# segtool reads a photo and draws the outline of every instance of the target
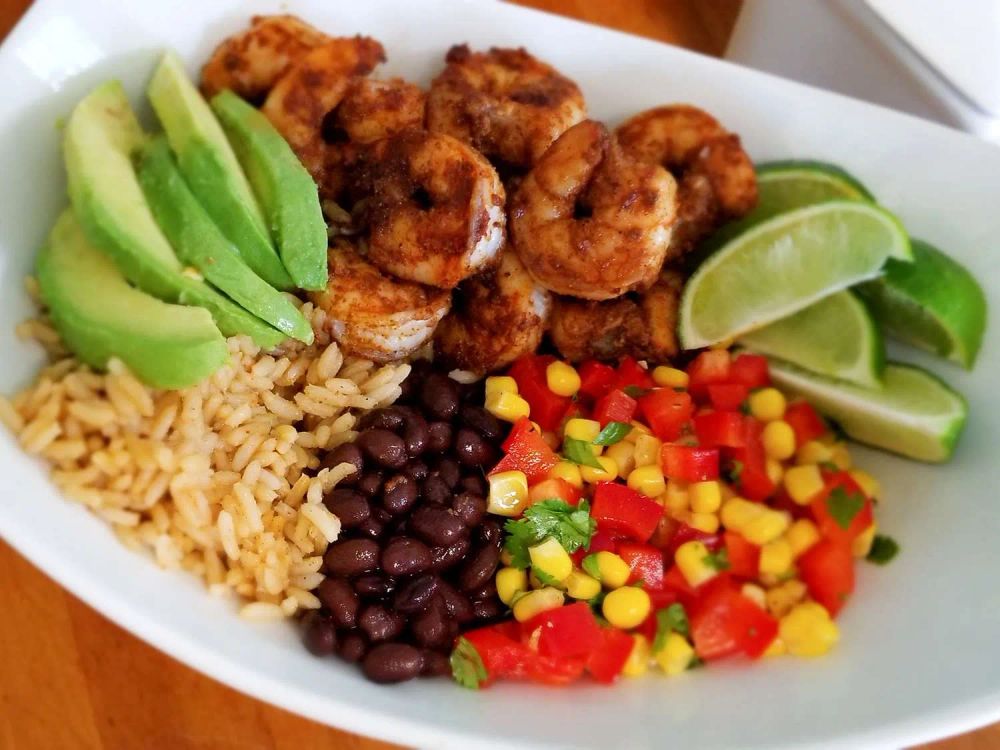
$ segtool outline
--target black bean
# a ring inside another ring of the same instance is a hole
[[[473,474],[462,478],[459,483],[459,489],[466,491],[479,496],[486,496],[488,489],[486,481],[481,475]]]
[[[416,411],[407,409],[404,425],[403,438],[408,453],[412,458],[421,454],[427,449],[429,441],[429,432],[427,420]]]
[[[373,428],[361,432],[356,439],[356,443],[363,452],[365,457],[384,467],[394,469],[402,468],[406,463],[408,458],[405,445],[401,437],[385,429]]]
[[[418,482],[422,481],[427,478],[429,471],[428,465],[423,461],[419,459],[413,459],[403,468],[403,473]]]
[[[449,376],[438,373],[432,373],[425,378],[420,394],[421,402],[426,410],[434,419],[445,420],[452,420],[457,415],[460,399],[459,386]]]
[[[458,629],[457,623],[448,617],[443,604],[431,606],[412,620],[410,624],[410,630],[416,643],[426,648],[435,648],[442,649],[448,646],[457,634]]]
[[[423,500],[429,503],[434,503],[442,505],[449,502],[452,494],[451,490],[445,481],[438,473],[433,473],[421,483],[420,494]]]
[[[403,412],[398,408],[394,406],[371,411],[364,415],[359,422],[359,429],[366,430],[371,428],[388,430],[393,432],[397,432],[401,430],[404,424],[405,418]]]
[[[428,605],[436,593],[440,579],[434,575],[423,575],[409,581],[397,590],[393,597],[393,607],[398,611],[408,614],[421,611]]]
[[[374,515],[354,529],[354,532],[362,537],[374,540],[381,538],[387,532],[386,523],[378,519]]]
[[[369,539],[354,539],[335,542],[328,547],[324,555],[324,561],[331,572],[335,575],[349,577],[377,569],[380,550],[378,544]]]
[[[377,471],[373,471],[365,474],[357,481],[357,489],[364,494],[370,496],[374,496],[380,491],[383,481],[383,476],[381,472]]]
[[[422,542],[417,539],[403,536],[390,540],[383,550],[381,556],[381,565],[383,570],[391,576],[399,576],[416,575],[426,570],[432,562],[430,549]]]
[[[341,525],[345,528],[352,528],[360,525],[370,518],[371,513],[367,498],[358,491],[347,488],[336,487],[324,499],[324,505],[335,515],[340,519]]]
[[[310,612],[303,620],[304,627],[303,636],[303,641],[307,649],[316,656],[324,656],[332,654],[335,650],[337,644],[335,627],[329,618],[323,617],[314,612]]]
[[[482,522],[486,515],[487,507],[487,501],[479,495],[468,492],[462,492],[453,498],[451,507],[455,515],[468,527],[476,527]]]
[[[488,581],[478,588],[468,593],[469,598],[474,602],[475,602],[497,597],[497,592],[494,580],[493,580],[492,576]]]
[[[499,600],[494,598],[473,602],[473,613],[476,620],[491,620],[499,618],[505,614],[506,610],[504,606]]]
[[[450,568],[462,560],[470,548],[471,544],[468,538],[460,538],[452,544],[448,546],[436,546],[431,549],[431,555],[432,561],[430,570],[434,572],[441,572]]]
[[[399,636],[406,626],[406,620],[403,615],[389,609],[381,604],[376,603],[369,605],[362,610],[358,617],[358,626],[365,633],[369,642],[374,643],[392,640]]]
[[[482,407],[469,404],[461,406],[459,421],[471,428],[488,441],[495,442],[500,440],[505,434],[506,430],[503,424],[499,419]]]
[[[423,651],[424,665],[420,675],[431,677],[442,677],[451,676],[452,672],[450,661],[449,654],[428,649]]]
[[[409,403],[418,399],[423,381],[431,368],[430,363],[425,360],[421,360],[411,363],[411,373],[400,383],[401,394],[396,403]]]
[[[403,643],[383,643],[373,648],[363,660],[362,669],[366,677],[376,683],[387,684],[402,682],[418,676],[424,667],[424,659],[421,651],[414,647]]]
[[[448,486],[449,490],[453,490],[458,484],[461,477],[461,470],[459,464],[455,459],[448,457],[443,457],[438,462],[432,474],[436,474],[441,477]]]
[[[468,534],[465,524],[449,510],[425,506],[421,506],[412,513],[410,520],[410,527],[416,535],[429,544],[437,546],[447,546]]]
[[[452,586],[446,582],[442,581],[438,588],[437,598],[439,597],[445,608],[446,613],[459,624],[463,624],[469,621],[473,618],[473,609],[469,599],[459,592]]]
[[[356,617],[359,606],[359,601],[354,589],[346,580],[338,578],[325,578],[316,589],[315,593],[323,605],[329,612],[334,623],[340,628],[353,628],[356,623]]]
[[[486,440],[474,430],[466,427],[461,427],[456,434],[454,450],[460,462],[467,466],[484,466],[493,462],[494,450]]]
[[[356,483],[360,478],[364,470],[364,462],[361,450],[352,443],[344,443],[328,453],[324,458],[320,468],[333,468],[343,463],[352,463],[357,471],[343,478],[340,482],[340,486],[349,486]]]
[[[396,474],[386,480],[382,489],[382,505],[389,513],[396,514],[403,513],[409,510],[417,498],[418,490],[416,482],[404,474]]]
[[[452,444],[454,433],[454,429],[450,423],[441,421],[437,421],[429,423],[428,430],[428,434],[429,438],[426,450],[431,453],[442,453],[448,450]]]
[[[346,633],[340,634],[337,652],[340,657],[346,661],[353,663],[359,661],[364,657],[367,650],[367,643],[364,637],[358,631],[347,631]]]
[[[499,563],[500,551],[498,547],[488,543],[475,551],[463,564],[458,577],[459,588],[464,592],[470,592],[482,586],[493,576]]]
[[[395,581],[380,573],[373,573],[358,577],[353,581],[354,590],[362,597],[366,599],[383,599],[390,595],[395,589]]]
[[[487,518],[478,529],[478,539],[482,544],[495,546],[499,549],[502,545],[503,541],[503,529],[499,521],[494,518]]]

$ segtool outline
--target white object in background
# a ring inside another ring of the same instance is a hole
[[[732,61],[884,105],[968,131],[1000,143],[1000,0],[964,0],[959,5],[930,0],[754,0],[745,4],[734,30],[726,55]]]

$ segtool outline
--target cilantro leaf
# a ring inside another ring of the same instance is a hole
[[[842,487],[837,486],[830,492],[826,500],[827,510],[837,525],[844,530],[849,529],[854,518],[864,507],[865,497],[859,493],[849,493]]]
[[[819,464],[820,468],[830,472],[838,472],[842,469],[831,461],[824,461]]]
[[[529,547],[538,543],[552,536],[569,554],[582,547],[586,549],[596,528],[596,522],[590,515],[589,503],[584,499],[575,507],[562,500],[553,498],[540,501],[528,507],[521,519],[507,521],[504,528],[508,535],[504,545],[511,557],[513,566],[522,569],[530,566]]]
[[[730,565],[728,558],[728,550],[724,547],[717,552],[708,554],[704,557],[704,561],[707,565],[720,572],[729,569]]]
[[[608,446],[618,443],[628,435],[633,428],[631,424],[624,422],[611,421],[602,429],[598,435],[591,443],[595,445]]]
[[[866,558],[869,561],[881,565],[885,565],[897,556],[900,550],[900,546],[893,538],[883,535],[876,535]]]
[[[637,399],[646,395],[652,390],[635,385],[628,385],[623,390],[624,393],[632,398]]]
[[[597,559],[596,552],[583,558],[581,566],[585,572],[599,582],[601,581],[601,575]]]
[[[666,639],[670,632],[676,632],[681,635],[687,637],[690,631],[686,612],[680,603],[674,603],[656,613],[657,628],[652,647],[653,654],[658,653],[665,645]]]
[[[738,482],[744,467],[744,463],[738,460],[732,460],[725,474],[725,478],[729,483],[734,484]]]
[[[488,678],[488,674],[482,659],[472,643],[464,637],[460,637],[450,656],[450,663],[454,680],[460,685],[468,689],[478,689],[480,684]]]
[[[550,575],[540,568],[536,566],[532,566],[532,572],[539,581],[546,586],[558,587],[560,585],[560,581],[554,577]]]
[[[563,456],[567,459],[577,464],[600,469],[603,468],[591,450],[591,443],[583,440],[566,437],[563,443]]]

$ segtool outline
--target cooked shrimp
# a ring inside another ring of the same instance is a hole
[[[466,45],[451,47],[447,54],[445,69],[432,83],[428,98],[427,111],[428,130],[449,134],[473,146],[494,162],[522,170],[529,168],[563,132],[586,117],[586,108],[582,93],[575,83],[522,49],[491,48],[488,52],[472,53]]]
[[[626,355],[655,362],[664,362],[677,355],[679,349],[676,337],[677,310],[683,282],[678,272],[666,271],[648,291],[639,295],[629,295],[602,302],[585,301],[564,297],[557,298],[553,307],[550,334],[553,343],[563,357],[571,361],[579,361],[591,358],[614,360]]]
[[[253,16],[250,28],[228,38],[218,45],[206,64],[202,67],[201,90],[208,98],[225,89],[230,89],[244,98],[256,103],[262,100],[278,80],[291,66],[312,49],[330,40],[330,37],[292,15]]]
[[[426,94],[419,86],[399,78],[384,80],[361,78],[353,83],[332,115],[330,125],[335,131],[328,136],[335,142],[341,140],[359,144],[370,144],[410,128],[422,128],[425,116]]]
[[[458,287],[451,312],[440,322],[435,337],[435,354],[449,365],[483,374],[504,367],[519,357],[536,349],[541,341],[551,309],[551,294],[534,282],[509,244],[504,251],[498,268],[467,280]]]
[[[397,279],[382,273],[358,254],[353,246],[340,239],[328,250],[329,282],[326,291],[310,293],[310,300],[325,311],[331,334],[347,352],[381,362],[395,360],[412,354],[430,339],[437,325],[450,308],[450,296],[448,292]]]
[[[757,204],[757,185],[753,164],[741,146],[739,137],[727,131],[710,114],[689,105],[672,105],[655,108],[634,116],[618,128],[616,135],[625,153],[637,159],[662,165],[672,172],[679,181],[679,218],[668,256],[672,258],[679,256],[722,223],[743,216]]]
[[[505,239],[505,192],[496,171],[480,154],[451,136],[418,130],[409,130],[373,145],[366,159],[368,173],[363,181],[373,189],[368,208],[370,227],[368,259],[387,272],[408,280],[443,288],[452,288],[460,281],[494,264]]]
[[[358,36],[349,38],[335,38],[313,49],[294,64],[278,81],[269,94],[262,108],[263,112],[281,133],[315,180],[322,184],[326,167],[331,160],[338,161],[331,153],[331,146],[323,137],[324,118],[338,105],[357,78],[369,74],[385,57],[382,45],[374,39]]]
[[[555,293],[595,300],[608,299],[653,283],[663,263],[676,213],[676,184],[668,172],[657,165],[637,162],[625,157],[602,124],[588,120],[573,126],[550,147],[520,185],[511,202],[511,233],[521,258],[531,274],[544,286]]]

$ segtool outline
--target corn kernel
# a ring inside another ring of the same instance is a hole
[[[598,595],[601,590],[601,583],[594,578],[580,570],[574,570],[563,582],[566,588],[566,592],[570,597],[580,600],[589,600]]]
[[[842,442],[836,442],[830,446],[831,461],[840,471],[846,471],[850,469],[852,464],[852,460],[846,444]]]
[[[749,397],[749,406],[751,415],[764,422],[768,422],[780,419],[784,416],[786,405],[786,399],[780,391],[772,387],[768,387],[752,392]]]
[[[815,496],[824,489],[824,483],[819,468],[814,464],[791,467],[785,473],[783,480],[785,488],[792,500],[800,505],[808,505]]]
[[[628,487],[648,497],[657,497],[666,491],[667,485],[660,467],[656,465],[647,465],[633,469],[628,475],[627,483]]]
[[[862,558],[867,556],[871,549],[877,530],[877,524],[873,520],[873,523],[858,535],[852,542],[852,553],[855,557]]]
[[[513,558],[510,552],[505,548],[501,550],[500,557],[500,561],[502,565],[508,566],[512,565]]]
[[[741,594],[755,603],[762,609],[766,609],[766,594],[763,588],[758,585],[751,583],[745,583],[741,588]]]
[[[510,605],[515,595],[518,593],[526,591],[528,586],[527,575],[525,571],[512,567],[504,567],[497,572],[495,580],[498,598],[505,604]]]
[[[564,427],[564,437],[585,441],[589,443],[597,437],[601,430],[600,423],[595,420],[587,419],[576,417],[568,420]]]
[[[718,515],[714,513],[710,513],[688,512],[689,513],[679,515],[677,519],[697,530],[707,534],[714,534],[720,529],[720,523]]]
[[[618,477],[618,468],[616,462],[612,458],[605,456],[596,456],[597,462],[601,465],[600,469],[584,465],[580,465],[580,469],[581,475],[584,481],[590,483],[596,483],[602,481],[611,481]]]
[[[718,481],[710,480],[691,483],[688,488],[691,509],[696,513],[715,513],[719,511],[721,504],[721,489]]]
[[[762,506],[762,511],[758,516],[743,525],[738,531],[751,543],[762,546],[775,541],[784,534],[790,524],[791,518],[787,512],[777,510]]]
[[[681,573],[689,585],[696,587],[717,575],[717,570],[707,560],[710,554],[708,549],[702,541],[689,541],[680,545],[675,552],[675,561]]]
[[[510,422],[515,422],[519,419],[529,416],[530,407],[527,401],[517,394],[505,391],[500,391],[486,396],[485,407],[488,412],[499,419]]]
[[[532,567],[558,581],[564,580],[573,570],[573,560],[559,542],[553,537],[549,537],[535,545],[528,547],[528,551]]]
[[[509,376],[491,376],[485,379],[485,393],[487,397],[495,393],[501,393],[505,392],[509,393],[518,394],[519,392],[517,384],[514,378]]]
[[[795,453],[795,433],[791,426],[783,420],[775,420],[766,424],[763,430],[762,439],[766,455],[770,458],[776,459],[780,461],[790,459]]]
[[[564,604],[565,598],[563,592],[553,587],[545,587],[530,592],[516,600],[512,608],[514,618],[519,622],[525,622],[543,612],[560,607]]]
[[[605,452],[606,456],[614,460],[618,468],[620,475],[627,476],[632,472],[635,467],[634,455],[635,445],[624,441],[624,440],[608,447]]]
[[[859,469],[855,469],[849,472],[849,476],[854,480],[865,494],[867,496],[873,500],[877,500],[881,499],[881,487],[880,483],[876,478],[866,471]]]
[[[605,588],[616,589],[625,585],[631,574],[631,570],[627,563],[617,554],[607,551],[596,552],[596,560],[601,579],[601,583]]]
[[[665,492],[662,497],[664,506],[668,512],[672,515],[683,513],[689,509],[690,501],[690,497],[687,483],[679,480],[671,479],[666,482],[666,487]]]
[[[787,648],[783,640],[779,637],[775,637],[767,649],[763,652],[762,657],[768,657],[779,656],[787,654]]]
[[[560,461],[549,471],[549,478],[556,478],[564,480],[577,489],[583,488],[583,481],[579,467],[576,463],[568,461]]]
[[[807,588],[803,582],[796,579],[792,579],[767,590],[765,597],[767,610],[776,618],[780,618],[789,612],[807,596]]]
[[[650,658],[650,644],[646,637],[640,634],[633,634],[633,646],[628,658],[622,670],[623,675],[629,677],[636,677],[644,675],[648,669]]]
[[[520,471],[514,470],[491,475],[488,479],[489,486],[488,512],[502,516],[517,517],[528,503],[528,487],[526,475]]]
[[[809,657],[825,654],[839,639],[839,630],[825,609],[816,602],[800,603],[779,621],[779,634],[791,655]]]
[[[546,382],[549,389],[557,395],[567,397],[575,396],[581,385],[581,378],[575,369],[570,365],[561,361],[554,361],[546,367]]]
[[[669,632],[663,646],[653,657],[666,675],[678,675],[688,669],[695,656],[695,651],[685,638],[676,632]]]
[[[738,531],[745,525],[759,516],[765,508],[762,504],[753,502],[740,497],[734,497],[724,503],[720,510],[721,521],[726,528]]]
[[[605,618],[612,626],[626,630],[636,627],[647,618],[651,610],[651,602],[648,594],[643,589],[633,586],[623,586],[608,593],[605,597],[602,604],[602,613]]]
[[[784,474],[784,466],[779,460],[769,457],[766,458],[765,467],[766,474],[769,480],[776,486],[780,485]]]
[[[652,377],[655,384],[661,387],[679,389],[687,389],[689,382],[689,375],[684,371],[679,369],[666,366],[656,366],[652,372]]]
[[[794,559],[797,558],[819,541],[820,537],[819,531],[815,523],[808,519],[799,519],[793,523],[785,533],[785,537],[791,546]]]
[[[640,435],[635,442],[634,460],[636,467],[641,467],[649,465],[659,465],[662,448],[662,443],[659,439],[652,435]]]
[[[768,574],[779,576],[789,571],[793,562],[793,555],[791,546],[788,541],[782,538],[778,538],[761,546],[759,562],[759,572],[763,575]]]
[[[831,448],[825,443],[818,440],[813,440],[805,443],[799,447],[796,453],[796,462],[798,465],[817,464],[828,462],[832,460],[832,455]]]

